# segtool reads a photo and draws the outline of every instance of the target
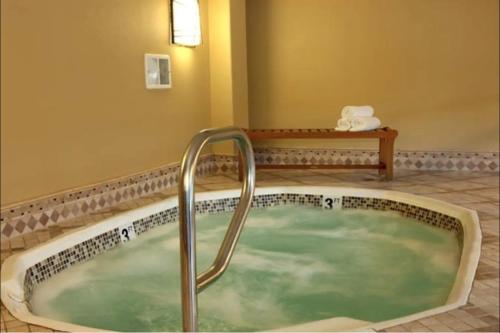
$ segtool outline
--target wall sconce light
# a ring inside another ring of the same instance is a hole
[[[200,17],[199,4],[198,0],[170,0],[171,8],[170,6],[171,20],[171,40],[173,44],[183,46],[194,47],[201,44],[201,30]]]

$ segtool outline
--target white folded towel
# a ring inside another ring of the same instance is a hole
[[[368,105],[369,106],[347,106],[343,107],[341,114],[341,117],[344,118],[358,117],[362,116],[365,117],[369,117],[373,116],[374,112],[374,111],[373,107]]]
[[[378,118],[374,117],[370,117],[362,116],[360,117],[353,117],[349,119],[351,127],[349,131],[355,132],[360,131],[366,131],[373,130],[377,128],[381,125],[381,121]]]
[[[340,131],[347,131],[351,128],[351,124],[349,119],[342,118],[340,119],[339,119],[337,123],[337,128],[336,126],[335,130]]]

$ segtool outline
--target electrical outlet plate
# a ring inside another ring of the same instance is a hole
[[[171,78],[171,68],[170,57],[169,55],[153,54],[145,54],[145,80],[147,89],[168,89],[172,87]]]

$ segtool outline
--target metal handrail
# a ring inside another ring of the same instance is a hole
[[[204,130],[193,137],[184,154],[181,164],[179,182],[179,213],[180,247],[181,277],[181,289],[183,324],[183,331],[193,332],[197,331],[197,292],[201,291],[223,274],[229,264],[237,242],[250,208],[255,186],[255,164],[252,146],[248,137],[240,128],[234,127]],[[242,163],[245,174],[240,200],[214,262],[209,269],[197,276],[196,271],[196,243],[195,220],[194,179],[197,161],[202,149],[206,144],[218,142],[227,140],[234,140],[240,151],[241,156],[240,163]]]

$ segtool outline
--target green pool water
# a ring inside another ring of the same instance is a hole
[[[454,234],[400,216],[393,213],[356,210],[323,210],[319,208],[285,207],[252,210],[247,221],[232,261],[226,273],[216,282],[199,294],[199,329],[205,331],[251,331],[272,329],[340,316],[375,322],[394,318],[425,310],[444,304],[452,287],[459,262],[459,244]],[[181,327],[178,224],[169,224],[143,234],[135,240],[97,257],[91,261],[73,266],[36,287],[31,302],[34,314],[80,325],[119,331],[180,331]],[[232,214],[197,216],[197,237],[198,271],[205,270],[214,258]]]

